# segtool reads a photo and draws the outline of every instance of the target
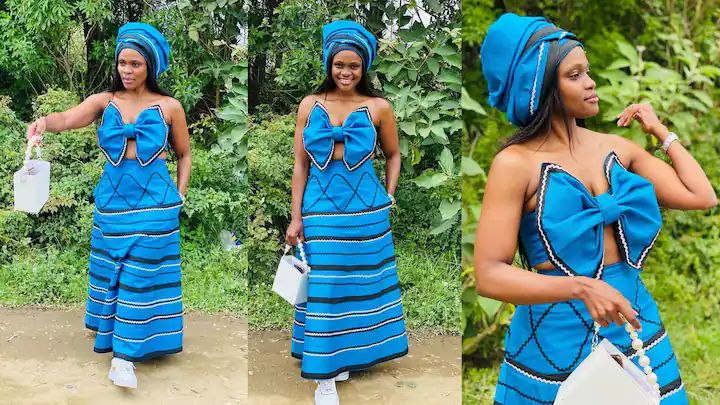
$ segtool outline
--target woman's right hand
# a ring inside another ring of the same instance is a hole
[[[28,127],[26,135],[28,142],[33,142],[34,145],[41,145],[43,137],[42,136],[46,129],[46,122],[45,117],[42,117],[31,123]]]
[[[301,219],[292,219],[287,229],[285,237],[286,243],[293,246],[297,245],[298,240],[303,241],[304,239],[303,224]]]
[[[580,286],[577,297],[584,302],[592,318],[602,326],[607,327],[612,321],[621,326],[625,323],[623,317],[637,330],[641,330],[641,325],[637,317],[638,313],[633,309],[631,303],[617,290],[604,281],[582,276],[575,278]]]

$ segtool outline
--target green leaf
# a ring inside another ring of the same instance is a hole
[[[639,60],[638,53],[634,46],[628,43],[623,40],[617,40],[616,44],[620,53],[629,61],[630,65],[635,66],[637,65]]]
[[[442,56],[448,56],[456,54],[458,54],[457,50],[453,47],[449,45],[443,45],[434,49],[435,53],[439,54]]]
[[[190,28],[188,35],[194,42],[199,42],[199,34],[196,28]]]
[[[459,53],[455,53],[450,55],[444,56],[444,60],[451,66],[461,69],[462,67],[461,57]]]
[[[493,317],[501,306],[502,302],[485,297],[481,296],[478,296],[478,303],[488,316]]]
[[[433,75],[437,75],[439,73],[440,69],[440,65],[438,61],[433,58],[427,60],[427,66],[430,71]]]
[[[445,221],[433,222],[433,225],[429,232],[432,235],[436,235],[444,232],[452,228],[457,221],[458,214],[450,219]]]
[[[447,147],[444,147],[439,157],[439,163],[445,174],[451,177],[454,173],[454,162],[453,158],[452,153]]]
[[[416,133],[416,122],[414,121],[403,121],[398,124],[398,125],[402,132],[403,132],[409,135],[415,135]]]
[[[446,182],[450,178],[444,173],[436,173],[430,170],[427,170],[422,174],[411,181],[417,185],[426,189],[433,188],[437,187]]]
[[[443,83],[461,85],[461,80],[460,76],[457,71],[453,71],[445,69],[437,76],[437,80]]]
[[[486,173],[483,169],[474,159],[467,157],[463,156],[461,162],[463,175],[472,176],[480,175],[484,175]]]
[[[630,66],[630,62],[626,59],[618,59],[614,61],[611,64],[605,68],[608,70],[614,70],[623,68],[628,67]]]
[[[461,202],[459,201],[452,202],[448,200],[443,200],[440,204],[439,209],[441,217],[444,221],[451,219],[454,216],[460,211],[461,207]]]
[[[486,111],[481,104],[472,98],[464,87],[463,87],[461,91],[460,105],[462,109],[467,110],[473,111],[481,115],[487,115]]]

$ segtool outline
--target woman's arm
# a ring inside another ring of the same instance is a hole
[[[401,164],[401,158],[398,133],[396,119],[390,102],[385,99],[380,99],[380,133],[381,137],[380,141],[380,145],[386,160],[386,188],[388,194],[393,195],[397,187]]]
[[[171,136],[170,140],[174,153],[177,158],[177,187],[180,194],[185,197],[192,167],[192,163],[189,133],[184,110],[180,102],[172,98],[169,104]]]
[[[292,184],[291,221],[286,232],[286,243],[296,245],[299,240],[304,240],[304,236],[302,220],[302,201],[307,180],[310,161],[304,149],[303,138],[303,133],[305,125],[314,102],[313,96],[307,96],[301,102],[298,108],[294,138],[294,163],[292,179]]]
[[[96,120],[99,115],[106,105],[109,99],[109,93],[99,93],[88,97],[78,105],[66,111],[52,114],[40,118],[29,125],[27,132],[28,140],[34,136],[41,137],[45,131],[54,132],[61,132],[67,130],[81,128],[89,125]]]
[[[709,180],[701,167],[688,151],[677,141],[671,143],[667,152],[672,162],[672,166],[655,157],[636,144],[618,136],[620,142],[630,151],[630,158],[629,169],[634,172],[646,178],[653,183],[659,204],[664,207],[684,210],[712,208],[717,205],[717,196]],[[667,127],[662,124],[649,104],[632,104],[619,115],[618,126],[628,126],[634,118],[640,123],[644,131],[655,136],[660,143],[664,142],[669,133]]]
[[[617,313],[620,313],[638,329],[641,327],[636,319],[636,314],[628,300],[605,282],[581,276],[573,277],[543,275],[511,266],[517,247],[517,239],[525,198],[531,175],[527,167],[527,161],[521,153],[507,149],[497,155],[490,169],[475,239],[474,258],[477,291],[480,295],[507,302],[518,304],[538,304],[580,299],[585,303],[592,317],[605,327],[613,321],[619,324],[623,322]]]

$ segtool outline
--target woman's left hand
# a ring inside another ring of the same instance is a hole
[[[664,141],[664,137],[667,136],[667,129],[662,123],[649,103],[643,103],[639,104],[631,104],[630,106],[626,107],[624,111],[618,115],[617,125],[619,126],[626,127],[630,125],[633,119],[637,120],[640,124],[644,132],[655,136],[660,142]]]

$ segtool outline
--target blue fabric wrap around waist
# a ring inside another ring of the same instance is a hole
[[[165,159],[157,159],[143,167],[137,160],[125,159],[116,166],[107,161],[104,167],[103,173],[94,190],[95,204],[98,210],[104,211],[128,210],[175,205],[182,201],[175,184],[169,173]]]

